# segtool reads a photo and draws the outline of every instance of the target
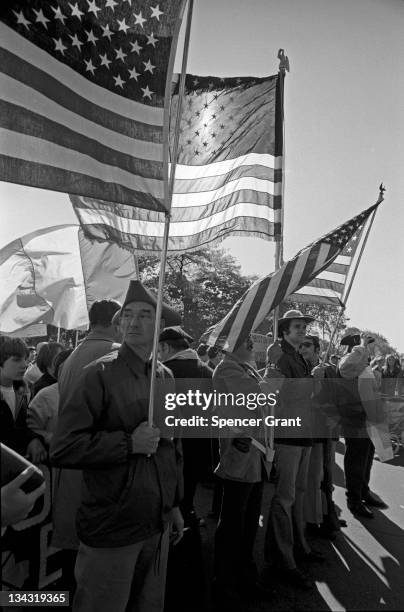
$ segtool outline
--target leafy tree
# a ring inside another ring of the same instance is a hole
[[[240,266],[232,255],[228,254],[222,249],[202,249],[189,254],[177,255],[168,257],[164,289],[165,298],[176,308],[181,312],[186,330],[198,339],[207,328],[216,323],[225,316],[234,304],[243,294],[255,278],[242,275]],[[153,256],[140,256],[139,261],[139,269],[142,282],[150,288],[157,289],[160,264],[159,259]]]
[[[366,329],[360,331],[364,333],[370,334],[376,341],[372,344],[372,353],[376,356],[384,356],[391,353],[398,354],[397,349],[391,346],[387,339],[382,335],[376,332]]]

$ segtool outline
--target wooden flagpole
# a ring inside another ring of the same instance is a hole
[[[341,304],[340,310],[338,314],[337,320],[332,333],[330,339],[327,351],[323,361],[324,363],[328,360],[331,349],[338,327],[340,321],[346,307],[346,303],[350,294],[353,283],[370,233],[378,207],[377,206],[372,213],[358,257],[356,260],[354,269],[350,279],[348,287],[344,293],[344,298]],[[379,197],[376,203],[378,206],[384,199],[384,196],[383,196],[385,189],[382,183],[380,187]]]
[[[160,333],[160,323],[162,311],[163,295],[163,288],[164,284],[170,223],[171,213],[166,211],[165,218],[159,280],[157,297],[156,316],[152,354],[151,382],[148,415],[148,422],[149,426],[153,425],[154,402],[155,396],[155,384],[157,365],[158,342]],[[172,159],[167,198],[167,203],[166,210],[170,211],[171,207],[178,153],[179,133],[183,99],[185,87],[186,71],[190,37],[193,7],[193,0],[188,0],[188,7],[185,38],[183,51],[181,73],[179,85],[178,103],[177,107]]]
[[[135,268],[136,280],[140,280],[139,264],[137,255],[135,251],[133,251],[134,267]]]
[[[284,108],[284,84],[286,73],[289,69],[289,61],[287,56],[285,56],[283,49],[279,49],[277,58],[280,60],[279,67],[279,76],[280,98],[282,129],[282,179],[281,224],[281,233],[280,240],[275,242],[275,253],[274,257],[275,261],[275,272],[283,265],[283,237],[284,215],[284,204],[285,182],[285,131]],[[277,331],[279,315],[279,306],[274,309],[273,316],[273,341],[277,341]]]

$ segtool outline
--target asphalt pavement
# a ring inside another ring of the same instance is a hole
[[[301,591],[283,583],[274,575],[273,580],[276,591],[272,597],[265,599],[248,600],[243,603],[246,612],[326,610],[338,611],[361,610],[404,610],[404,449],[392,460],[386,463],[374,460],[371,477],[371,489],[389,505],[388,510],[375,510],[373,519],[355,519],[346,508],[343,468],[343,444],[339,443],[337,448],[334,499],[341,518],[346,520],[348,526],[342,529],[334,542],[321,539],[312,540],[312,545],[325,554],[325,563],[303,568],[315,581],[316,588],[311,591]],[[178,573],[183,575],[184,599],[179,603],[177,590],[175,611],[198,612],[217,610],[210,599],[210,587],[213,571],[212,565],[214,536],[216,521],[207,517],[212,499],[212,489],[200,486],[197,493],[196,506],[198,514],[206,519],[206,525],[200,528],[203,564],[198,568],[197,555],[190,555],[183,567],[179,566]],[[260,568],[263,563],[263,541],[266,523],[266,516],[273,490],[273,485],[267,484],[264,492],[263,515],[256,543],[256,559]],[[195,575],[202,574],[195,582]]]

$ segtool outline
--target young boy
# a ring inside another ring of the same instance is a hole
[[[0,336],[0,438],[2,442],[19,453],[25,456],[34,463],[41,463],[46,459],[47,453],[40,437],[28,428],[26,424],[26,418],[28,399],[28,393],[23,378],[27,365],[26,360],[28,353],[28,348],[24,341],[18,338],[13,338],[5,336]]]

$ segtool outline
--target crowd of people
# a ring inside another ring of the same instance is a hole
[[[341,353],[322,360],[319,338],[306,330],[315,319],[296,310],[289,310],[278,322],[278,340],[268,348],[266,369],[258,371],[254,364],[253,342],[249,336],[232,351],[201,345],[194,351],[192,338],[181,326],[181,316],[168,305],[163,303],[156,378],[164,379],[168,389],[185,391],[190,382],[207,381],[219,393],[259,394],[264,390],[280,394],[274,411],[287,416],[301,416],[305,426],[298,432],[275,430],[275,439],[264,423],[257,439],[236,429],[218,440],[165,438],[148,420],[151,373],[150,363],[156,315],[156,297],[138,281],[131,281],[123,306],[109,299],[95,302],[89,312],[90,327],[88,335],[74,350],[54,341],[29,348],[22,339],[0,336],[0,406],[1,442],[36,464],[49,462],[52,467],[53,545],[64,551],[63,581],[74,597],[73,610],[87,612],[132,611],[151,612],[163,610],[170,548],[180,542],[185,530],[198,529],[203,522],[195,511],[195,494],[199,483],[210,476],[213,483],[212,516],[218,518],[215,534],[213,596],[220,609],[240,610],[242,598],[271,596],[275,572],[297,589],[313,589],[314,579],[301,568],[325,561],[323,556],[312,544],[316,537],[335,539],[343,526],[333,502],[333,474],[337,441],[342,437],[345,445],[344,466],[348,509],[356,516],[370,521],[374,509],[387,507],[369,488],[375,448],[367,430],[367,402],[377,403],[383,395],[404,393],[404,365],[397,356],[373,357],[371,336],[350,333],[341,340]],[[33,473],[31,467],[2,488],[2,532],[29,514],[45,485],[26,494],[20,487]],[[260,516],[265,518],[264,568],[258,568],[253,556]],[[263,489],[267,481],[272,482],[273,494],[269,508],[262,507]]]

